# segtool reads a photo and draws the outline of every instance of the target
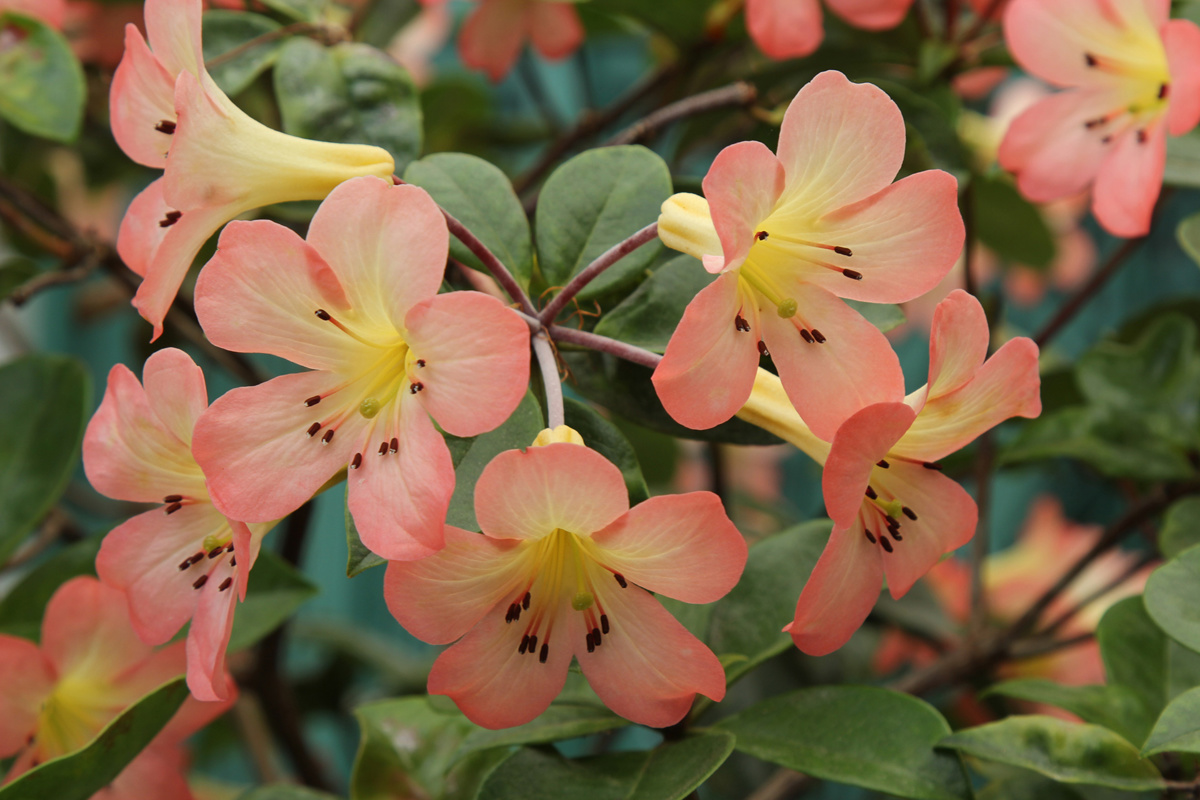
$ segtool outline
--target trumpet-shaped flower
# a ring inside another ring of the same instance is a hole
[[[706,198],[680,193],[665,201],[658,228],[664,244],[703,259],[706,269],[721,276],[696,296],[685,312],[653,377],[659,397],[672,417],[691,428],[709,428],[730,418],[750,395],[760,355],[770,352],[787,393],[803,418],[819,436],[829,439],[846,418],[868,404],[902,399],[904,390],[900,365],[883,334],[838,298],[893,304],[913,299],[936,285],[955,263],[964,238],[954,177],[938,170],[922,172],[892,183],[904,155],[904,123],[898,108],[878,87],[852,83],[838,72],[823,72],[798,93],[785,115],[777,155],[758,142],[737,143],[721,151],[703,182]]]
[[[748,32],[757,46],[769,57],[779,60],[804,57],[816,51],[823,39],[824,32],[821,8],[818,0],[746,0],[746,22]],[[914,0],[824,0],[831,10],[853,26],[869,30],[886,30],[897,26],[908,12]]]
[[[1000,149],[1000,164],[1017,175],[1019,189],[1031,200],[1044,203],[1092,188],[1092,209],[1099,222],[1114,235],[1130,237],[1146,234],[1163,179],[1167,134],[1182,136],[1200,123],[1200,28],[1188,20],[1168,20],[1170,0],[1075,0],[1051,3],[1040,0],[1013,0],[1005,12],[1004,25],[1008,45],[1018,63],[1029,73],[1065,89],[1034,105],[1013,122]]]
[[[441,644],[459,641],[439,656],[429,676],[428,691],[449,696],[472,721],[492,729],[528,723],[547,707],[563,687],[573,657],[600,698],[614,711],[635,722],[660,727],[676,723],[687,713],[697,692],[719,701],[725,694],[725,675],[716,657],[650,596],[650,591],[692,603],[714,602],[737,584],[747,556],[746,544],[714,494],[703,492],[652,498],[631,509],[620,471],[600,454],[583,446],[579,435],[565,426],[541,435],[534,447],[501,453],[484,470],[475,488],[475,509],[483,535],[446,526],[446,549],[423,561],[389,563],[384,590],[388,607],[405,628],[426,642]]]
[[[40,644],[0,633],[0,757],[17,756],[5,780],[11,780],[46,761],[81,749],[126,708],[184,671],[184,644],[178,643],[156,651],[140,641],[131,624],[124,594],[89,577],[78,577],[62,585],[48,602],[42,624]],[[92,797],[96,800],[142,800],[147,797],[191,799],[183,771],[182,741],[228,708],[232,697],[225,703],[201,703],[189,698],[159,735],[109,786]]]
[[[472,436],[495,428],[509,416],[525,392],[529,368],[529,328],[497,299],[475,292],[438,293],[447,258],[449,236],[441,211],[424,190],[364,176],[334,189],[313,217],[306,241],[282,225],[264,221],[231,223],[221,235],[218,251],[199,277],[196,299],[197,315],[211,342],[231,351],[271,353],[310,369],[230,392],[217,400],[197,425],[195,450],[217,507],[234,518],[264,522],[294,511],[341,469],[349,468],[348,506],[365,545],[391,559],[422,558],[442,548],[443,524],[455,480],[449,449],[430,418],[454,436]]]
[[[760,370],[751,398],[737,415],[786,439],[824,465],[823,490],[826,507],[835,524],[832,535],[798,601],[795,618],[787,628],[801,651],[821,656],[839,648],[864,621],[878,597],[885,575],[891,596],[899,598],[944,555],[972,538],[978,516],[974,501],[957,483],[943,475],[937,462],[1010,416],[1036,417],[1041,411],[1036,345],[1026,338],[1013,339],[985,361],[989,338],[985,314],[975,299],[959,289],[940,304],[932,325],[929,383],[898,403],[879,403],[864,408],[841,425],[830,444],[819,439],[787,405],[779,380]]]
[[[245,598],[247,579],[269,525],[248,526],[225,516],[213,506],[201,470],[192,454],[193,427],[208,403],[203,373],[184,352],[168,348],[152,354],[143,369],[144,388],[128,368],[117,364],[110,372],[105,397],[87,429],[83,445],[84,467],[91,484],[105,496],[128,501],[163,504],[123,523],[106,535],[95,565],[102,581],[128,594],[133,629],[150,645],[163,644],[191,619],[187,640],[188,686],[196,697],[208,701],[226,698],[230,693],[224,665],[236,604]]]
[[[254,208],[287,201],[323,199],[339,183],[360,175],[391,176],[395,165],[390,154],[377,147],[311,141],[286,135],[262,125],[234,106],[204,69],[200,37],[201,0],[146,0],[145,19],[149,45],[133,24],[126,27],[126,53],[114,76],[110,100],[114,138],[129,157],[145,166],[165,168],[165,174],[135,198],[122,224],[117,244],[122,259],[144,279],[133,301],[140,314],[155,326],[154,338],[161,334],[162,320],[200,247],[226,222]]]

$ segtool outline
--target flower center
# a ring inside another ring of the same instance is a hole
[[[232,531],[227,523],[204,536],[200,543],[197,552],[185,559],[178,565],[178,569],[195,590],[202,589],[208,582],[210,578],[220,567],[226,566],[229,571],[236,567],[237,563],[232,540]],[[218,591],[226,591],[232,586],[234,578],[228,573],[218,586]],[[166,513],[171,513],[169,505]],[[228,565],[224,564],[228,556]],[[203,568],[196,569],[203,563]]]
[[[877,480],[878,490],[870,482],[865,491],[866,499],[860,508],[859,517],[863,525],[864,534],[871,544],[878,544],[885,553],[893,553],[896,545],[904,540],[904,534],[901,529],[903,518],[914,522],[919,519],[916,513],[885,488],[885,480]],[[876,464],[876,469],[889,470],[891,465],[887,459],[883,459]],[[928,468],[937,469],[936,465],[923,464]]]
[[[113,713],[106,699],[111,693],[109,686],[99,681],[75,674],[63,677],[41,707],[36,735],[40,746],[40,757],[51,759],[82,748],[111,720]]]

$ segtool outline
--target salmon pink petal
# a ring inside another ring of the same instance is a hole
[[[159,420],[138,380],[127,367],[117,364],[110,371],[104,399],[87,427],[83,443],[84,468],[90,483],[98,491],[111,498],[139,502],[161,502],[164,496],[178,493],[190,496],[204,496],[203,477],[193,459],[186,442],[180,439]]]
[[[863,29],[880,31],[894,28],[902,22],[914,0],[825,0],[830,9],[852,25]]]
[[[474,436],[496,428],[506,420],[524,396],[528,382],[530,335],[528,324],[497,299],[477,292],[451,292],[439,295],[413,308],[405,319],[406,337],[412,352],[410,378],[423,386],[416,397],[442,429],[455,436]]]
[[[174,77],[151,52],[137,27],[131,23],[125,27],[125,53],[114,75],[110,92],[110,121],[114,138],[124,153],[134,161],[148,167],[161,169],[165,166],[166,156],[171,144],[176,116],[174,104]]]
[[[827,209],[839,208],[869,197],[890,184],[900,168],[905,151],[905,131],[903,118],[895,103],[881,90],[873,85],[852,83],[839,72],[826,70],[801,89],[789,106],[782,125],[777,153],[787,175],[786,186],[774,216],[806,221]]]
[[[43,653],[61,678],[78,670],[84,671],[90,680],[116,682],[124,672],[137,666],[151,654],[151,648],[141,642],[130,623],[125,594],[86,576],[72,579],[61,586],[48,603],[43,617],[41,643]]]
[[[183,675],[186,668],[185,648],[182,642],[176,642],[156,650],[149,651],[145,657],[110,682],[105,691],[105,699],[114,713],[118,713],[139,700],[165,683]]]
[[[1147,234],[1150,230],[1152,213],[1161,190],[1166,161],[1166,131],[1160,121],[1137,133],[1131,131],[1120,137],[1098,173],[1093,191],[1093,213],[1104,228],[1115,235],[1130,238]]]
[[[725,595],[739,581],[747,556],[745,540],[726,514],[719,498],[707,491],[658,496],[641,503],[592,536],[597,560],[631,582],[651,591],[689,603],[710,603]]]
[[[928,397],[938,397],[955,391],[973,379],[987,357],[990,336],[986,315],[977,298],[960,289],[954,291],[938,304],[935,310],[930,332],[930,359]]]
[[[445,442],[414,395],[404,391],[398,409],[398,431],[392,433],[398,439],[398,452],[381,455],[373,448],[376,439],[367,439],[358,443],[363,456],[360,468],[349,470],[347,504],[363,543],[374,552],[387,559],[406,561],[427,557],[444,546],[444,522],[455,482],[453,463]]]
[[[0,680],[6,689],[0,696],[0,757],[10,757],[28,745],[29,737],[37,728],[42,704],[54,689],[57,677],[52,667],[36,644],[26,639],[0,634]]]
[[[503,452],[490,462],[482,473],[475,487],[475,508],[477,519],[484,533],[495,538],[538,539],[558,529],[581,535],[587,535],[600,530],[629,510],[628,495],[620,471],[602,455],[584,446],[565,443],[556,443],[545,446]]]
[[[611,588],[599,597],[610,622],[610,629],[593,652],[579,651],[577,657],[585,677],[602,701],[616,713],[634,722],[652,727],[666,727],[679,722],[690,709],[697,692],[719,702],[725,696],[725,673],[715,655],[645,591],[635,586],[620,590],[610,581],[605,581]],[[575,621],[569,634],[575,642],[587,638],[583,628]],[[595,584],[607,577],[606,573],[592,578]],[[589,565],[591,573],[600,572],[598,567]]]
[[[447,258],[449,237],[444,218],[436,204],[424,190],[408,185],[394,185],[372,175],[348,180],[334,189],[319,207],[309,228],[307,242],[329,266],[343,287],[350,306],[358,314],[403,329],[405,315],[412,306],[436,295],[441,284]]]
[[[186,752],[180,747],[168,747],[152,745],[137,755],[110,784],[93,796],[91,800],[142,800],[146,798],[171,798],[175,800],[195,800],[186,779],[188,766]]]
[[[788,292],[798,303],[799,312],[790,319],[780,318],[774,308],[760,309],[762,336],[778,370],[784,388],[802,418],[818,437],[831,441],[839,426],[856,411],[874,403],[897,401],[903,397],[903,375],[896,355],[881,332],[842,301],[820,287],[798,283]],[[810,342],[802,337],[801,330],[807,331],[814,341]],[[825,343],[815,340],[818,332]]]
[[[1011,124],[1001,144],[998,158],[1002,167],[1016,174],[1019,190],[1033,202],[1047,202],[1082,192],[1094,180],[1110,148],[1103,135],[1090,130],[1086,123],[1099,118],[1123,106],[1122,100],[1112,90],[1087,88],[1057,93],[1038,102],[1019,115]]]
[[[173,435],[190,448],[192,433],[196,421],[207,407],[208,399],[203,372],[186,353],[175,348],[165,348],[152,354],[147,360],[143,369],[143,378],[147,399],[155,415]]]
[[[1169,133],[1173,136],[1181,136],[1192,130],[1200,121],[1200,28],[1190,20],[1178,19],[1166,22],[1161,31],[1171,76],[1170,103],[1168,114]]]
[[[958,206],[957,180],[942,170],[928,170],[907,177],[858,202],[836,210],[820,219],[814,229],[814,238],[850,248],[852,257],[837,260],[837,265],[853,268],[863,278],[853,281],[835,270],[819,269],[807,271],[805,278],[841,297],[879,303],[907,302],[929,291],[951,270],[962,250],[965,232]]]
[[[305,399],[326,394],[336,387],[336,377],[324,371],[284,375],[257,386],[236,388],[217,399],[196,425],[192,450],[205,475],[214,504],[230,518],[254,523],[280,519],[307,501],[325,482],[347,464],[354,449],[359,443],[353,417],[344,424],[343,435],[324,440],[331,429],[322,424],[323,435],[306,435],[312,424],[329,420],[320,407],[308,407]]]
[[[200,2],[173,0],[146,0],[144,8],[144,19],[151,48],[172,76],[186,71],[198,76],[204,71],[201,42],[201,20],[202,6]]]
[[[481,621],[460,641],[441,654],[432,667],[428,680],[429,694],[448,695],[472,722],[493,729],[517,726],[533,720],[547,708],[564,686],[573,652],[569,642],[583,638],[583,629],[565,599],[556,613],[557,619],[566,620],[566,630],[559,630],[547,650],[547,660],[542,664],[536,654],[519,652],[525,626],[506,624],[498,608],[489,609]]]
[[[573,2],[547,2],[543,1],[534,3],[528,19],[530,40],[535,49],[544,57],[552,60],[564,58],[572,53],[582,45],[585,34]]]
[[[815,52],[821,43],[824,35],[822,14],[818,0],[748,0],[746,4],[746,23],[748,32],[756,45],[769,57],[778,60],[805,57]]]
[[[360,345],[332,324],[315,316],[321,309],[343,318],[350,303],[336,274],[316,250],[288,228],[270,221],[232,222],[221,235],[217,251],[197,280],[195,305],[197,316],[208,338],[219,347],[238,352],[266,352],[313,369],[335,369],[343,367]]]
[[[929,399],[905,436],[891,451],[896,455],[924,462],[934,462],[966,446],[980,435],[1008,418],[1016,416],[1034,418],[1041,413],[1040,386],[1037,346],[1028,338],[1017,338],[1008,342],[983,364],[972,380],[956,391]]]
[[[431,557],[415,561],[390,561],[386,572],[384,594],[389,610],[407,631],[423,641],[433,644],[447,644],[461,638],[498,604],[522,588],[523,567],[522,550],[516,540],[503,541],[446,525],[444,549]]]
[[[881,555],[890,595],[898,599],[904,595],[916,581],[937,564],[943,556],[967,543],[974,536],[978,514],[976,505],[968,493],[956,482],[936,471],[926,469],[921,465],[897,461],[879,475],[877,483],[915,513],[917,520],[902,519],[900,529],[903,539],[895,544],[892,552]]]
[[[483,70],[494,83],[500,81],[516,62],[526,35],[526,17],[528,0],[483,0],[462,26],[459,41],[459,54],[464,64],[473,69]]]
[[[756,315],[753,303],[745,303],[736,274],[726,273],[700,292],[687,307],[652,378],[658,397],[669,414],[679,423],[695,429],[710,428],[731,418],[750,395],[759,361],[758,339],[753,330],[745,330]],[[747,324],[740,329],[737,320],[740,313]]]
[[[785,174],[783,166],[773,153],[761,142],[747,141],[728,146],[719,153],[703,181],[704,192],[709,204],[712,221],[722,244],[725,270],[737,268],[742,264],[754,243],[759,224],[770,215],[784,187]]]
[[[187,685],[193,696],[200,701],[210,702],[228,699],[235,688],[225,668],[226,652],[231,634],[238,593],[226,581],[235,579],[235,572],[247,572],[239,565],[237,569],[229,567],[227,559],[222,559],[220,564],[209,574],[207,582],[196,593],[200,595],[187,637]]]
[[[872,543],[866,538],[861,520],[857,518],[849,527],[835,526],[830,538],[798,600],[793,621],[784,630],[789,632],[796,646],[804,653],[817,656],[829,654],[844,645],[865,620],[878,599],[883,583],[883,571],[879,545]]]
[[[840,527],[848,529],[852,526],[864,502],[864,495],[876,465],[905,433],[915,418],[913,410],[904,403],[881,403],[864,408],[846,421],[837,431],[822,477],[823,492],[828,514]]]

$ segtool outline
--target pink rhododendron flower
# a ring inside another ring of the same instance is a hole
[[[309,141],[269,129],[242,112],[218,88],[204,68],[200,36],[201,0],[147,0],[144,13],[149,45],[134,25],[126,28],[126,53],[114,76],[110,100],[113,135],[126,154],[139,164],[166,169],[163,178],[154,182],[131,203],[116,243],[122,259],[143,278],[133,303],[155,329],[154,338],[161,334],[162,320],[199,249],[224,223],[252,209],[284,201],[323,199],[339,182],[361,175],[390,176],[395,166],[391,155],[378,147]]]
[[[475,488],[475,510],[483,535],[446,526],[446,549],[425,560],[389,563],[384,592],[390,610],[405,628],[422,640],[440,645],[460,640],[437,658],[428,680],[429,693],[448,695],[473,722],[493,729],[527,723],[546,709],[563,687],[572,658],[576,658],[593,689],[611,710],[633,721],[658,728],[676,723],[687,713],[697,692],[719,701],[725,694],[725,675],[717,658],[650,595],[650,591],[692,603],[711,603],[727,593],[739,579],[748,553],[744,540],[726,516],[717,496],[706,492],[654,497],[631,509],[621,472],[600,454],[584,446],[577,432],[564,426],[542,434],[532,448],[501,453],[484,470]]]
[[[102,581],[128,594],[132,624],[144,641],[156,645],[170,640],[188,620],[192,620],[187,639],[188,685],[194,695],[203,700],[224,699],[231,693],[224,665],[236,604],[245,598],[247,579],[269,525],[249,526],[226,517],[212,505],[203,473],[192,454],[193,427],[208,404],[203,373],[183,351],[166,348],[151,355],[143,369],[144,388],[128,368],[117,364],[110,372],[105,397],[87,429],[83,445],[84,468],[92,485],[105,496],[128,501],[165,504],[128,520],[107,534],[95,563]]]
[[[184,643],[177,643],[156,651],[140,641],[131,624],[124,594],[89,577],[78,577],[62,585],[48,603],[42,623],[40,644],[0,633],[0,757],[17,756],[4,781],[11,780],[46,761],[79,750],[128,707],[184,671]],[[182,741],[228,708],[233,698],[225,703],[201,703],[189,698],[159,735],[108,787],[92,796],[96,800],[144,800],[149,797],[189,800],[192,796],[184,776],[186,758],[180,746]]]
[[[479,0],[479,4],[464,23],[459,40],[459,56],[468,67],[485,71],[492,81],[498,81],[505,77],[519,57],[523,45],[527,40],[546,59],[561,59],[571,54],[583,43],[585,34],[573,2],[555,2],[551,0]],[[420,0],[425,5],[441,4],[446,0]]]
[[[449,450],[432,421],[454,436],[472,436],[495,428],[507,418],[525,393],[529,367],[529,328],[497,299],[469,291],[438,294],[448,253],[448,232],[440,209],[422,189],[367,177],[351,180],[334,190],[313,216],[306,240],[272,221],[234,222],[221,234],[218,251],[200,276],[196,296],[196,312],[211,342],[231,351],[272,353],[310,369],[256,386],[236,389],[217,400],[197,425],[195,449],[217,506],[233,517],[255,522],[276,519],[296,509],[341,469],[349,467],[348,506],[365,545],[389,559],[419,558],[440,550],[454,476]]]
[[[882,333],[838,298],[885,303],[908,301],[935,286],[955,262],[964,238],[955,178],[942,171],[925,171],[892,183],[904,156],[904,123],[898,108],[880,89],[869,84],[853,84],[838,72],[823,72],[798,93],[785,114],[777,156],[759,142],[741,142],[721,151],[704,181],[705,198],[679,193],[665,201],[659,223],[660,238],[670,247],[703,259],[706,269],[721,276],[691,301],[653,377],[659,397],[672,417],[691,428],[709,428],[730,418],[750,395],[760,355],[769,350],[788,394],[806,423],[820,436],[831,439],[841,422],[866,405],[903,398],[903,378],[898,361]]]
[[[748,32],[755,43],[766,55],[776,60],[804,57],[816,51],[824,37],[822,13],[818,0],[746,0],[746,23]],[[886,30],[897,26],[904,18],[914,0],[824,0],[831,10],[851,25],[868,30]]]
[[[1003,18],[1007,41],[1014,58],[1028,72],[1066,90],[1035,104],[1014,121],[1000,149],[1000,163],[1017,175],[1019,188],[1031,201],[1044,202],[1068,196],[1092,187],[1092,209],[1099,222],[1114,235],[1130,237],[1146,234],[1161,187],[1166,155],[1166,136],[1187,134],[1200,120],[1200,28],[1188,20],[1168,20],[1170,0],[1076,0],[1052,3],[1041,0],[1012,0]]]

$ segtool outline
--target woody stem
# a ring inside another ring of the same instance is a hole
[[[641,229],[623,241],[615,245],[601,255],[574,277],[542,311],[539,318],[543,325],[550,325],[561,310],[586,286],[608,268],[630,253],[657,238],[657,223],[655,222]]]
[[[547,333],[543,330],[532,337],[532,347],[538,363],[543,383],[548,427],[553,429],[565,424],[565,418],[562,389],[555,356]]]

